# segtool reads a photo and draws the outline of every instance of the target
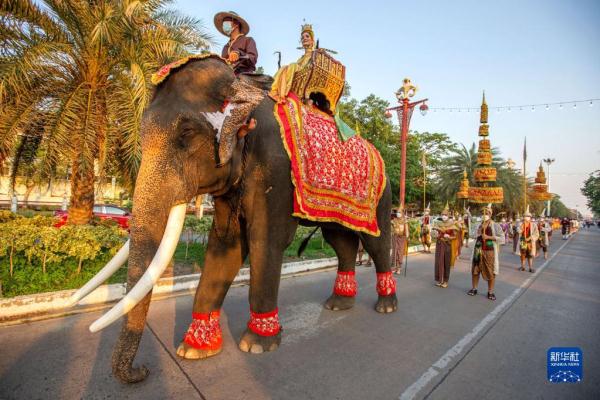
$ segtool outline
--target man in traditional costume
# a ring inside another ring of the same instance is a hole
[[[504,216],[501,220],[501,221],[500,225],[505,235],[505,239],[503,245],[507,243],[510,230],[509,224],[508,223],[505,217]]]
[[[547,259],[549,244],[550,235],[552,231],[552,228],[549,222],[546,221],[544,216],[545,208],[540,217],[538,224],[538,230],[540,235],[538,241],[538,245],[542,250],[544,255],[544,259]]]
[[[429,205],[425,208],[423,217],[421,219],[421,242],[423,246],[423,251],[426,253],[431,253],[430,247],[431,245],[431,224],[430,209]]]
[[[465,248],[469,248],[469,244],[468,246],[470,235],[471,217],[470,213],[469,208],[467,208],[464,213],[463,218],[464,236],[463,234],[464,242],[464,246]]]
[[[403,261],[408,252],[409,233],[409,229],[405,213],[402,208],[395,213],[395,218],[392,219],[392,259],[393,271],[396,275],[401,273]]]
[[[464,231],[464,224],[462,219],[459,213],[455,211],[453,221],[457,227],[457,236],[455,240],[453,242],[456,249],[456,258],[460,258],[460,257],[462,250]]]
[[[531,221],[532,216],[529,210],[529,206],[528,204],[524,217],[524,221],[519,228],[520,242],[521,271],[525,271],[525,260],[527,260],[529,272],[533,273],[536,271],[533,267],[533,259],[536,254],[536,243],[539,237],[539,233],[537,224]]]
[[[449,220],[449,208],[447,203],[446,206],[442,212],[442,221],[436,224],[433,228],[437,233],[435,259],[434,263],[436,286],[444,288],[447,288],[450,274],[451,262],[452,255],[451,244],[458,234],[456,224]]]
[[[312,25],[306,24],[301,27],[301,39],[300,39],[304,53],[296,62],[285,66],[279,69],[275,75],[271,90],[269,94],[272,98],[278,102],[284,102],[292,86],[294,74],[299,70],[307,66],[311,60],[312,54],[315,49],[315,40]]]
[[[492,213],[491,203],[483,209],[483,220],[477,229],[477,236],[472,257],[472,288],[467,294],[471,296],[477,295],[477,290],[480,274],[488,283],[488,291],[487,298],[495,302],[496,298],[494,291],[495,278],[499,272],[499,244],[503,244],[504,240],[504,233],[501,227],[491,219]]]
[[[568,239],[569,235],[570,226],[570,222],[568,218],[566,217],[564,217],[561,222],[561,226],[562,238],[564,240]]]
[[[221,56],[231,64],[236,75],[243,73],[251,73],[255,72],[258,55],[256,44],[253,38],[246,36],[250,30],[249,24],[240,16],[236,13],[231,11],[229,12],[220,12],[215,15],[214,22],[216,29],[221,33],[229,38],[228,43],[223,47]]]
[[[513,249],[513,253],[516,255],[520,255],[519,248],[518,248],[520,240],[519,229],[520,229],[521,221],[520,217],[517,214],[516,220],[512,225],[511,229],[512,231]]]

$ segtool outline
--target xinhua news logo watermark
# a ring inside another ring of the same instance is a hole
[[[547,378],[549,382],[556,383],[575,383],[583,381],[583,354],[580,348],[576,347],[553,347],[548,349],[547,354]]]

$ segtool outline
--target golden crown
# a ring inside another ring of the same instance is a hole
[[[309,32],[314,38],[314,33],[311,24],[303,24],[301,27],[301,34],[305,32]]]

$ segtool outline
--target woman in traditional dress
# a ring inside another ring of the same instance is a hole
[[[477,236],[472,257],[472,288],[467,294],[471,296],[477,295],[477,288],[480,276],[488,282],[488,291],[487,298],[495,302],[496,298],[494,291],[495,278],[499,272],[499,250],[498,245],[504,243],[504,232],[500,226],[491,219],[492,213],[492,208],[490,204],[483,209],[483,220],[477,229]]]
[[[401,273],[402,265],[404,258],[407,254],[409,237],[409,229],[405,214],[402,209],[396,212],[396,218],[392,219],[392,259],[393,271],[396,275]]]
[[[302,26],[301,33],[301,43],[305,53],[298,59],[296,63],[292,63],[279,69],[274,78],[271,90],[269,94],[273,99],[280,103],[284,102],[291,88],[294,75],[297,71],[305,67],[311,60],[312,54],[315,48],[315,44],[314,33],[311,25],[307,24]]]
[[[442,212],[442,222],[435,225],[433,229],[437,232],[435,259],[434,263],[436,286],[444,288],[447,288],[450,274],[451,259],[452,255],[451,244],[457,235],[457,228],[454,222],[449,221],[449,212],[448,203]]]

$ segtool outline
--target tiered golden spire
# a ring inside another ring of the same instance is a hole
[[[541,162],[539,168],[536,174],[535,183],[532,188],[532,190],[528,195],[534,200],[543,201],[550,200],[553,196],[547,191],[548,187],[547,182],[543,168]]]
[[[474,171],[474,179],[477,186],[470,187],[468,196],[471,202],[478,203],[501,203],[503,200],[503,191],[502,187],[491,186],[491,183],[496,182],[497,173],[496,168],[492,166],[492,160],[491,145],[489,140],[488,109],[484,91],[482,101],[480,117],[480,125],[478,134],[480,137],[477,158],[478,167]]]
[[[457,198],[462,199],[467,199],[469,196],[469,181],[468,179],[466,170],[464,170],[463,173],[463,178],[461,182],[459,191],[457,193]]]

